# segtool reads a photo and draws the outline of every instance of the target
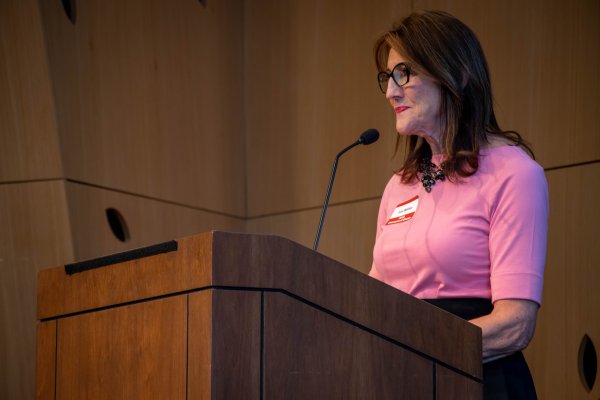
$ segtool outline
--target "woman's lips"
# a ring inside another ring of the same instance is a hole
[[[394,108],[394,109],[397,114],[399,113],[401,113],[410,107],[404,106],[398,106]]]

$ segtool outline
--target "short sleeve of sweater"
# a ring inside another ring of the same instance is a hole
[[[512,171],[500,179],[492,200],[492,212],[490,222],[489,242],[490,250],[490,278],[492,301],[503,299],[529,299],[541,304],[546,247],[548,212],[548,191],[543,169],[528,157],[524,156],[508,167]]]

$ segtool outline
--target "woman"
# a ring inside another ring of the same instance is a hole
[[[388,183],[381,201],[372,269],[370,275],[408,293],[431,302],[481,327],[483,338],[484,378],[484,399],[529,399],[537,398],[531,377],[521,351],[528,344],[533,334],[542,291],[548,214],[547,187],[543,170],[524,150],[530,151],[518,133],[501,130],[495,118],[487,63],[480,45],[473,32],[459,20],[444,12],[413,13],[376,41],[375,50],[379,84],[395,112],[397,133],[407,139],[407,154],[403,164]]]

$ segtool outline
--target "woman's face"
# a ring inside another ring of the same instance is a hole
[[[393,79],[389,79],[386,96],[395,111],[396,119],[396,130],[401,135],[417,135],[425,138],[430,145],[434,153],[440,153],[441,124],[440,119],[440,86],[430,78],[421,73],[416,74],[411,74],[408,83],[401,87],[396,84]],[[392,48],[389,53],[387,64],[388,73],[399,63],[404,62],[410,66],[406,59]]]

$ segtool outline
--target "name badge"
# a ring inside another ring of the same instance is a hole
[[[388,220],[386,225],[388,225],[405,222],[411,219],[414,215],[418,206],[419,199],[418,195],[398,205]]]

